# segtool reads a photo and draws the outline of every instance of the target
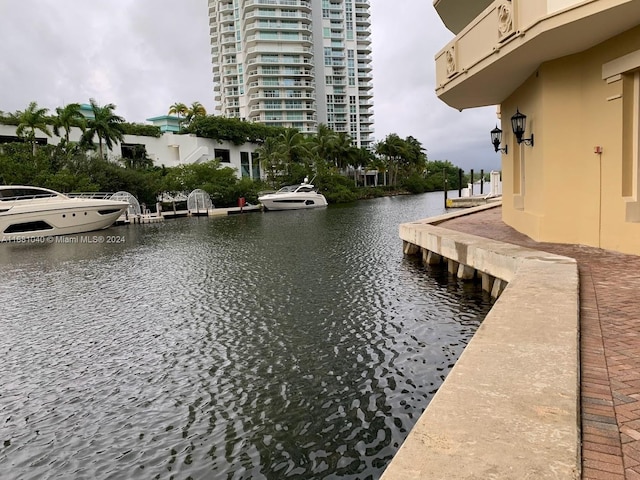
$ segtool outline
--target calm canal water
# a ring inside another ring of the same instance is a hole
[[[170,220],[162,224],[115,227],[98,234],[123,237],[124,243],[0,245],[0,476],[4,479],[118,479],[122,478],[197,479],[374,479],[379,477],[491,306],[491,300],[476,287],[463,285],[443,271],[428,271],[418,262],[403,257],[397,224],[442,213],[442,193],[379,199],[313,211],[255,213],[227,217]]]

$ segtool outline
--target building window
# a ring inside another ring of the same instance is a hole
[[[254,179],[258,179],[261,177],[260,168],[259,156],[257,153],[253,152],[252,154],[251,152],[252,175],[253,180]]]
[[[241,174],[242,178],[251,177],[249,154],[248,152],[240,152],[241,158]]]
[[[218,158],[220,162],[225,163],[230,163],[230,151],[227,149],[215,149],[214,151],[214,155],[217,160]]]

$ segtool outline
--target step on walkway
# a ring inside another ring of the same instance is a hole
[[[640,256],[628,255],[586,246],[536,242],[506,225],[501,218],[502,208],[498,207],[445,221],[438,226],[573,258],[578,261],[580,280],[581,407],[582,453],[582,479],[628,480],[640,480]]]

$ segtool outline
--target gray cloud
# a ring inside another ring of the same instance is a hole
[[[21,0],[0,2],[0,30],[3,40],[0,44],[0,110],[10,112],[24,109],[31,100],[50,109],[72,102],[88,103],[89,98],[95,98],[99,104],[113,103],[117,105],[117,113],[129,121],[142,122],[149,117],[165,114],[172,103],[200,101],[212,113],[214,108],[207,0]],[[437,99],[435,92],[434,56],[453,36],[441,23],[429,0],[371,0],[373,43],[375,137],[380,140],[390,133],[415,137],[423,144],[431,160],[448,160],[466,169],[500,169],[500,157],[493,152],[489,140],[489,131],[496,123],[495,108],[489,107],[458,112]]]

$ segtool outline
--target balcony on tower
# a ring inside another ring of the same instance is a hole
[[[436,56],[436,93],[441,100],[457,109],[499,104],[530,77],[542,63],[586,50],[635,26],[640,20],[640,2],[631,0],[594,1],[570,0],[435,0],[434,6],[445,24],[456,36]]]

